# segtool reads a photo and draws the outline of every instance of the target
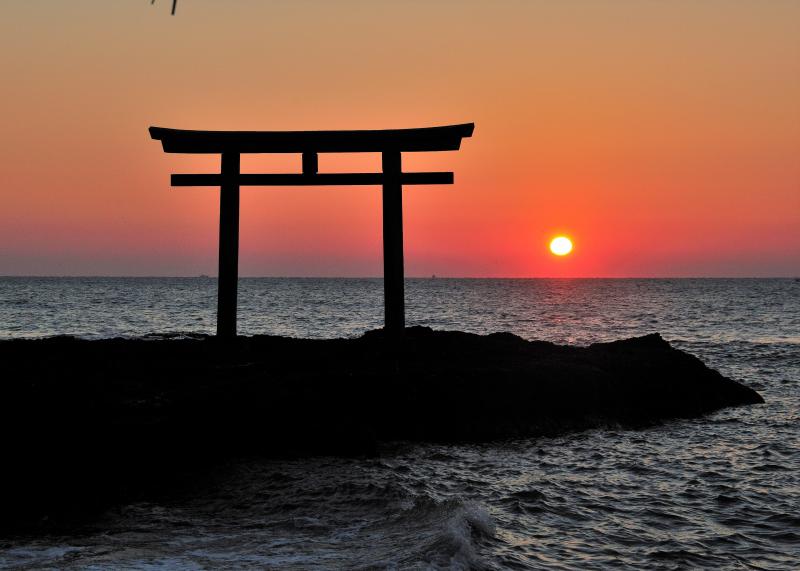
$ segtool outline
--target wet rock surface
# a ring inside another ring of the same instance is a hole
[[[511,334],[477,335],[409,327],[402,345],[388,343],[382,331],[373,331],[357,339],[309,340],[264,336],[244,337],[226,343],[212,337],[85,340],[68,337],[0,342],[0,401],[5,448],[2,525],[7,529],[46,526],[100,510],[110,502],[123,501],[185,485],[204,466],[235,456],[361,455],[377,453],[384,444],[396,441],[472,442],[540,435],[612,425],[637,428],[674,418],[698,416],[724,407],[764,402],[758,393],[706,367],[699,359],[673,348],[657,334],[579,348],[525,340]]]

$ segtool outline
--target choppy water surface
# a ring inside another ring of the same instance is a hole
[[[243,461],[229,465],[177,498],[117,507],[99,522],[71,536],[0,539],[0,565],[37,568],[341,568],[529,568],[558,569],[627,568],[800,569],[800,281],[790,280],[461,280],[408,280],[407,291],[409,323],[478,332],[511,331],[526,338],[583,344],[660,331],[672,344],[695,354],[720,371],[761,391],[767,404],[726,410],[701,419],[673,422],[641,432],[610,428],[563,436],[467,446],[395,446],[373,459],[320,458],[286,461]],[[216,281],[206,279],[0,278],[0,337],[34,337],[65,333],[97,337],[179,331],[213,331]],[[312,337],[353,336],[382,324],[381,280],[244,279],[240,290],[240,331]]]

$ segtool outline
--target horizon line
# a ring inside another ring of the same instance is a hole
[[[440,279],[485,280],[532,280],[539,279],[588,280],[592,279],[637,280],[690,279],[796,279],[800,279],[800,275],[738,276],[671,276],[667,275],[655,276],[573,276],[569,277],[561,276],[456,276],[431,274],[433,275],[419,275],[405,276],[405,279],[421,279],[425,280]],[[79,274],[75,275],[65,274],[0,274],[0,279],[15,278],[105,278],[132,279],[210,279],[217,280],[219,276],[210,274],[176,275],[123,275]],[[342,280],[347,279],[382,280],[384,276],[302,276],[280,275],[245,275],[237,279],[321,279]]]

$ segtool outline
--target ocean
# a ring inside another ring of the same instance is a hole
[[[98,519],[67,535],[0,537],[0,566],[22,569],[266,569],[799,569],[800,557],[800,279],[444,279],[406,280],[407,324],[480,333],[509,331],[524,338],[583,345],[658,332],[670,343],[697,356],[713,368],[761,392],[766,404],[725,410],[698,419],[674,421],[640,431],[615,426],[559,436],[464,445],[394,443],[372,458],[239,459],[189,484],[184,494],[114,507]],[[0,278],[0,338],[40,337],[64,334],[92,338],[214,332],[217,281],[209,278]],[[382,325],[382,281],[378,279],[245,278],[240,281],[239,333],[321,338],[356,336]]]

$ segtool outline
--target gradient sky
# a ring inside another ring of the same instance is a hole
[[[475,133],[458,152],[405,156],[404,167],[455,170],[455,186],[408,187],[405,194],[406,275],[541,277],[558,276],[800,276],[800,1],[572,1],[496,0],[490,1],[179,0],[177,17],[169,16],[169,0],[88,1],[3,0],[0,10],[0,275],[191,275],[216,273],[219,192],[211,188],[169,188],[170,172],[214,172],[219,158],[166,155],[147,133],[148,125],[202,129],[357,129],[414,127],[475,121]],[[381,276],[380,190],[375,187],[242,189],[240,274],[258,276]],[[243,161],[243,170],[285,172],[300,168],[299,156],[251,156]],[[378,156],[322,156],[319,170],[378,169]],[[547,252],[548,239],[563,231],[574,238],[575,254],[559,259]]]

